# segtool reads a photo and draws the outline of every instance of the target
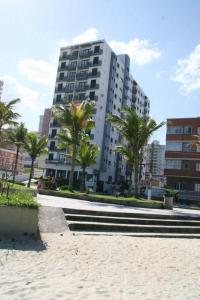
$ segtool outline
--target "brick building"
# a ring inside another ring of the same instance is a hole
[[[15,169],[14,168],[16,156],[16,151],[2,148],[0,148],[0,171],[6,172],[4,171],[11,172]],[[17,174],[21,173],[23,169],[23,161],[22,156],[20,153],[19,155],[17,169]]]
[[[166,147],[165,158],[165,169],[164,173],[166,177],[167,181],[167,187],[179,190],[200,192],[200,147],[196,145],[197,138],[194,135],[200,134],[200,117],[195,118],[168,119],[167,122]]]

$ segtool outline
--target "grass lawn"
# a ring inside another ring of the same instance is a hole
[[[21,207],[36,208],[40,207],[39,206],[39,205],[34,198],[30,193],[22,192],[21,191],[19,192],[10,193],[8,198],[6,198],[6,195],[0,195],[0,205],[4,205]]]

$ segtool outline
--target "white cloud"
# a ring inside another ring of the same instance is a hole
[[[55,83],[56,71],[56,66],[52,64],[49,64],[47,61],[43,60],[27,59],[23,59],[18,62],[18,66],[20,71],[24,75],[30,80],[36,83],[44,85],[51,87],[53,87]]]
[[[179,83],[181,91],[182,91],[187,94],[195,90],[200,89],[200,44],[198,44],[190,54],[188,58],[182,59],[177,60],[177,65],[175,69],[174,73],[171,78],[174,81]]]
[[[98,39],[98,30],[96,28],[92,27],[90,28],[84,32],[75,37],[71,40],[66,40],[64,39],[60,40],[59,45],[61,47],[65,47],[69,45],[78,44],[86,42],[93,41]]]
[[[113,40],[109,42],[110,47],[118,54],[128,54],[132,62],[138,65],[143,65],[151,62],[152,60],[160,58],[161,54],[161,53],[156,45],[150,43],[149,41],[150,40],[134,38],[136,39],[131,40],[126,43],[127,42]]]
[[[41,102],[40,100],[39,93],[29,88],[22,84],[13,77],[9,76],[4,76],[1,78],[4,82],[3,97],[4,100],[8,101],[15,98],[19,98],[22,100],[21,101],[17,107],[17,110],[21,113],[31,114],[33,111],[33,113],[37,113],[43,111],[44,107]]]

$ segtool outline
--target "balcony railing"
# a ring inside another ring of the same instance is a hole
[[[89,68],[91,66],[91,62],[83,63],[80,62],[78,65],[78,69],[82,69]]]
[[[82,58],[87,58],[91,56],[92,52],[91,50],[90,50],[86,52],[84,51],[80,51],[79,53],[79,57]]]
[[[99,84],[94,84],[96,85],[91,85],[90,84],[89,89],[99,89]]]
[[[51,160],[47,159],[44,161],[48,164],[52,164],[61,165],[67,165],[71,163],[71,159],[69,158],[67,158],[63,160],[55,159]]]
[[[60,61],[65,60],[74,60],[78,58],[78,52],[74,53],[66,54],[62,54],[59,58]]]
[[[77,92],[84,91],[88,90],[89,88],[89,86],[87,85],[80,85],[79,87],[79,85],[75,87],[75,89]]]
[[[77,73],[76,76],[76,80],[86,80],[88,78],[88,74],[87,73],[81,74],[82,73]]]
[[[93,78],[100,77],[100,72],[92,73],[94,72],[89,72],[88,74],[88,78]]]
[[[100,60],[98,62],[94,62],[93,61],[92,66],[101,66],[102,65],[102,61]]]

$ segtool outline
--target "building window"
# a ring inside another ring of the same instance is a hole
[[[54,151],[55,149],[55,141],[51,141],[50,144],[49,149],[50,151]]]
[[[192,144],[189,142],[183,142],[182,145],[182,151],[185,152],[192,152]]]
[[[183,127],[181,126],[167,126],[167,134],[183,134]]]
[[[59,76],[59,80],[62,80],[64,77],[64,73],[60,73]]]
[[[175,182],[175,189],[181,191],[179,190],[184,190],[184,183],[177,182],[176,184]]]
[[[90,92],[89,95],[90,100],[95,100],[95,92],[93,91],[94,92]]]
[[[200,192],[200,183],[196,184],[195,185],[195,192]]]
[[[196,163],[196,171],[200,171],[200,163]]]
[[[60,84],[58,84],[57,90],[60,91],[62,91],[63,85],[61,82]]]
[[[197,130],[197,134],[200,134],[200,127],[198,127]]]
[[[186,161],[182,161],[182,169],[185,170],[189,170],[190,168],[190,162]]]
[[[169,159],[166,160],[166,164],[165,168],[168,169],[181,169],[181,160]]]
[[[61,102],[61,95],[59,94],[60,95],[56,95],[56,102]]]
[[[192,132],[192,126],[184,126],[184,134],[191,134]]]
[[[53,160],[53,153],[50,153],[48,159],[49,160]]]
[[[95,88],[96,86],[96,80],[91,80],[90,88]]]
[[[93,60],[93,65],[97,65],[99,62],[99,57],[94,57]]]
[[[96,54],[100,52],[100,46],[98,45],[99,46],[95,46],[94,49],[94,54]]]
[[[59,68],[64,69],[66,66],[66,62],[62,62],[61,65],[61,67]]]

